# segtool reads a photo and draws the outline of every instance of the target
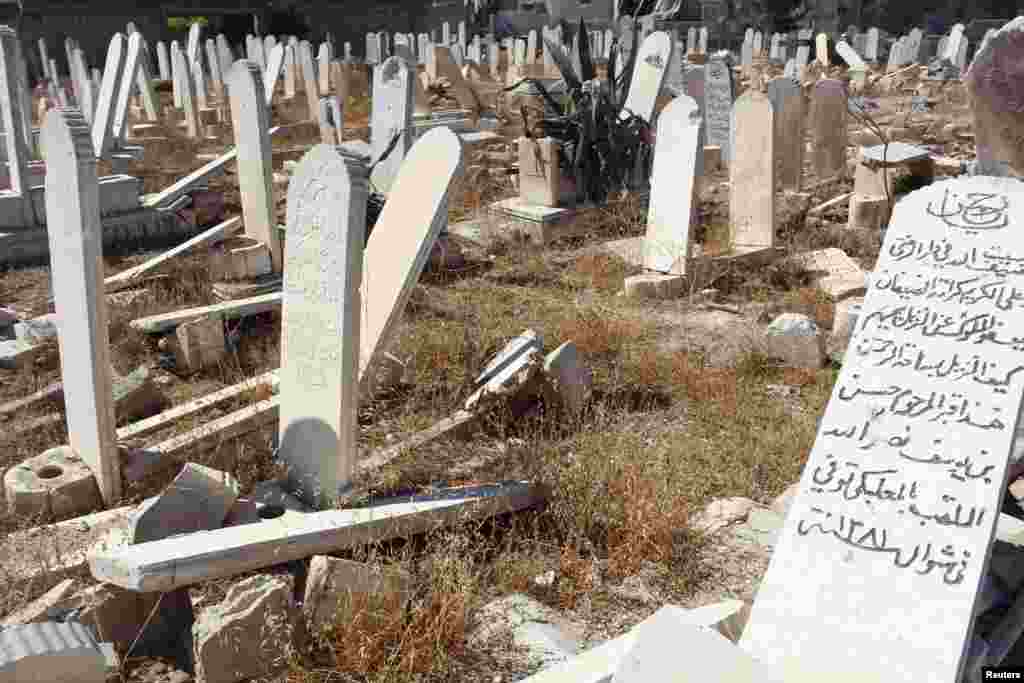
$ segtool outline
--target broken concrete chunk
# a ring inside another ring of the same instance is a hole
[[[76,623],[43,622],[9,627],[0,631],[0,683],[105,683],[108,671],[108,662],[104,652],[86,626]]]
[[[535,346],[529,346],[521,353],[513,357],[508,364],[504,365],[495,373],[473,394],[465,402],[465,410],[470,411],[478,410],[504,398],[510,398],[526,388],[533,385],[532,381],[538,374],[542,365],[541,350]]]
[[[730,498],[713,500],[702,512],[698,513],[691,522],[691,528],[705,534],[713,534],[735,523],[745,520],[749,514],[757,505],[753,500],[741,497]]]
[[[862,296],[866,289],[866,275],[859,265],[855,262],[843,251],[837,248],[829,248],[795,255],[792,260],[798,265],[812,274],[814,285],[837,301],[852,296]]]
[[[216,366],[225,358],[227,351],[222,318],[218,316],[205,316],[180,324],[176,331],[177,343],[175,347],[176,367],[185,372],[195,372],[208,367]]]
[[[619,663],[613,678],[616,683],[648,683],[652,681],[670,681],[681,683],[685,681],[727,681],[731,683],[773,681],[782,680],[765,671],[753,658],[720,634],[710,628],[693,625],[688,618],[688,611],[677,607],[666,606],[635,628],[635,644]],[[679,660],[682,653],[700,653],[696,655]]]
[[[298,614],[293,598],[294,582],[291,576],[262,574],[252,577],[232,586],[223,602],[203,611],[193,628],[196,679],[208,683],[235,683],[240,680],[273,675],[286,666],[291,651]]]
[[[333,624],[350,622],[357,618],[369,629],[374,629],[376,625],[402,614],[405,602],[412,596],[413,579],[409,573],[397,568],[376,567],[349,560],[325,556],[317,556],[311,559],[303,603],[303,612],[312,630],[317,633]]]
[[[547,381],[547,385],[551,390],[547,393],[556,400],[569,415],[577,415],[584,408],[592,390],[593,376],[589,367],[584,364],[573,341],[567,341],[546,356],[543,367],[544,375]]]
[[[51,612],[74,593],[74,579],[65,579],[43,595],[21,609],[7,616],[0,625],[7,626],[42,622],[54,618]]]
[[[145,418],[160,412],[167,403],[167,399],[153,380],[149,368],[145,366],[141,366],[123,378],[115,375],[112,379],[112,390],[117,418],[122,420],[133,421]]]
[[[229,474],[193,463],[186,463],[177,477],[160,495],[140,505],[133,517],[131,531],[132,543],[143,543],[181,534],[220,528],[239,495],[239,483]]]
[[[511,634],[514,645],[525,649],[530,663],[547,665],[562,661],[577,654],[581,650],[582,629],[554,610],[523,594],[513,594],[494,601],[482,607],[477,616],[479,625],[469,636],[470,641],[480,646]]]
[[[624,296],[631,298],[661,300],[677,299],[685,293],[686,278],[683,276],[658,273],[643,273],[627,277],[624,282]]]
[[[769,326],[766,333],[767,351],[771,357],[779,359],[788,367],[816,369],[821,368],[825,357],[825,339],[815,322],[805,315],[792,313],[786,313],[777,317]]]

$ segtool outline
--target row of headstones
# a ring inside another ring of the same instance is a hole
[[[462,167],[461,143],[453,132],[442,128],[427,133],[411,150],[393,187],[393,200],[387,204],[369,241],[365,240],[368,158],[340,145],[317,145],[299,164],[288,192],[287,247],[285,252],[280,405],[280,456],[289,465],[293,490],[309,502],[324,505],[349,483],[354,473],[359,378],[371,367],[422,269],[436,237],[446,221],[449,186]],[[104,278],[97,178],[88,127],[78,110],[59,108],[48,112],[42,132],[46,161],[46,200],[56,310],[62,321],[59,342],[70,448],[90,466],[106,504],[116,503],[123,493],[111,391],[108,323],[103,294]],[[269,175],[269,143],[266,125],[266,103],[258,64],[241,60],[230,71],[232,108],[239,134],[239,150],[257,147],[265,153],[262,166]],[[10,36],[0,31],[0,45]]]

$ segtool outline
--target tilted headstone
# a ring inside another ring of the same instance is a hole
[[[867,70],[867,65],[846,41],[839,41],[836,45],[836,51],[851,70],[863,72]]]
[[[297,71],[298,71],[296,48],[289,44],[284,47],[285,52],[284,63],[284,94],[285,98],[290,100],[294,98],[296,94]]]
[[[214,38],[207,38],[204,45],[204,49],[210,74],[211,84],[215,94],[219,97],[224,97],[224,78],[222,74],[220,60],[217,53],[216,44]]]
[[[732,152],[730,160],[730,198],[729,211],[733,249],[773,248],[775,238],[775,186],[774,115],[771,103],[767,96],[759,92],[749,90],[736,100],[733,110],[732,135]]]
[[[186,56],[190,65],[199,59],[199,51],[202,28],[199,22],[190,24],[187,42]]]
[[[705,54],[707,53],[708,43],[708,29],[705,27],[701,27],[699,35],[699,49],[700,53]]]
[[[673,50],[672,40],[668,33],[661,31],[650,34],[643,42],[638,53],[634,71],[622,114],[623,119],[631,113],[651,123],[654,112],[654,107],[664,82],[666,71],[671,61]]]
[[[208,104],[206,82],[205,77],[201,63],[197,61],[191,62],[192,82],[194,86],[197,110],[201,111],[209,109]]]
[[[841,81],[830,79],[823,79],[814,84],[811,110],[812,122],[813,152],[812,156],[813,166],[819,179],[823,180],[846,172],[847,120],[847,95],[845,86]]]
[[[705,114],[708,145],[720,146],[722,162],[728,163],[731,156],[731,123],[734,95],[734,89],[732,73],[727,63],[718,59],[712,59],[705,66]]]
[[[923,33],[921,29],[915,28],[908,34],[906,63],[915,63],[921,61],[920,52],[923,39]]]
[[[123,145],[127,131],[127,119],[130,97],[139,67],[140,57],[142,46],[142,36],[137,32],[128,37],[127,49],[120,81],[118,86],[112,121],[112,144],[116,147]]]
[[[969,40],[966,36],[962,36],[960,41],[959,48],[956,59],[954,60],[954,64],[961,72],[967,67],[967,56]]]
[[[754,38],[752,43],[753,51],[753,55],[758,58],[762,57],[763,41],[763,34],[759,31],[754,34]]]
[[[170,63],[166,44],[162,41],[158,41],[156,44],[156,48],[159,76],[161,80],[171,80]]]
[[[947,59],[955,63],[959,53],[961,42],[964,38],[964,25],[958,23],[951,29],[948,40],[945,46],[945,51],[940,55],[945,59]]]
[[[866,60],[873,62],[878,61],[879,49],[879,28],[873,27],[868,30],[866,46],[864,55]]]
[[[79,108],[88,123],[92,125],[95,113],[96,100],[98,94],[91,79],[90,79],[83,52],[80,48],[76,48],[73,57],[73,72],[80,84],[80,93]]]
[[[399,57],[391,57],[374,70],[374,82],[371,117],[371,145],[374,160],[380,158],[397,134],[399,140],[386,159],[379,162],[373,170],[371,180],[377,190],[384,193],[388,192],[412,143],[413,137],[412,117],[413,113],[413,72],[409,64]],[[437,47],[439,51],[447,48]]]
[[[185,56],[180,49],[172,49],[172,56],[176,69],[180,75],[182,107],[185,115],[186,135],[191,139],[199,138],[199,116],[195,82],[189,74],[189,69]]]
[[[268,107],[272,104],[276,86],[284,67],[284,52],[285,48],[284,44],[276,44],[267,55],[267,67],[263,74],[264,94],[266,103]]]
[[[687,29],[687,52],[699,52],[698,35],[696,27],[692,26]]]
[[[785,64],[783,76],[790,79],[797,80],[799,79],[799,75],[795,58],[790,58]]]
[[[173,102],[173,106],[179,110],[182,106],[182,100],[181,91],[182,89],[181,74],[178,69],[178,61],[174,58],[174,54],[181,51],[178,41],[172,41],[170,45],[170,64],[172,80]]]
[[[254,37],[252,44],[253,57],[249,59],[255,59],[262,69],[266,69],[266,55],[263,41],[257,37]]]
[[[319,112],[319,102],[318,81],[315,70],[311,44],[307,41],[301,41],[298,46],[297,55],[308,108],[308,120],[316,120]]]
[[[22,101],[18,96],[17,86],[18,82],[17,49],[19,41],[17,34],[13,29],[0,25],[0,113],[2,117],[4,145],[6,151],[10,186],[10,191],[20,197],[27,197],[29,149],[27,140],[19,120]]]
[[[828,36],[823,33],[819,33],[816,37],[815,41],[816,49],[816,61],[826,68],[830,66],[829,57],[829,43]]]
[[[120,455],[118,450],[113,399],[104,277],[98,179],[89,126],[76,110],[54,109],[47,113],[41,133],[46,164],[45,197],[54,302],[60,325],[58,336],[69,446],[90,466],[105,504],[112,505],[119,501],[122,491]],[[123,35],[117,33],[112,43]]]
[[[899,200],[892,216],[849,349],[743,635],[741,648],[769,667],[787,658],[798,663],[805,676],[840,670],[854,680],[959,681],[998,517],[1024,388],[1017,331],[1024,325],[1024,308],[974,294],[989,288],[1015,292],[1018,279],[1015,232],[1024,202],[1024,184],[1016,180],[986,177],[960,178],[934,183]],[[937,293],[952,283],[951,295]]]
[[[237,153],[237,175],[246,235],[266,245],[270,251],[273,270],[280,273],[282,266],[282,249],[275,218],[271,156],[269,108],[259,65],[254,62],[239,60],[228,74],[231,113]],[[278,53],[283,46],[277,45],[273,50]]]
[[[663,110],[658,119],[657,147],[654,155],[647,225],[643,246],[644,267],[657,272],[685,275],[691,252],[691,234],[696,205],[699,180],[703,173],[703,124],[696,102],[684,95],[676,98]]]
[[[1024,17],[1018,17],[1002,27],[986,41],[978,51],[964,77],[973,116],[978,173],[991,176],[1015,175],[1024,178],[1024,151],[1020,144],[1018,113],[1024,88],[1024,80],[1014,66],[1020,61],[1020,45],[1024,44]]]
[[[226,38],[223,34],[219,34],[216,39],[218,59],[220,60],[220,70],[222,75],[227,74],[235,60],[234,55]]]
[[[329,90],[329,73],[330,63],[334,57],[329,43],[325,42],[320,45],[317,55],[317,72],[319,93],[327,94]]]
[[[367,194],[367,160],[344,152],[345,148],[319,144],[302,158],[289,184],[282,317],[282,361],[280,371],[279,459],[286,465],[289,489],[308,504],[328,508],[351,484],[356,453],[358,393],[358,364],[361,328],[360,284],[362,280]]]
[[[779,51],[781,39],[781,35],[778,33],[773,33],[770,40],[769,57],[770,60],[775,61],[779,60]]]
[[[744,73],[749,73],[749,70],[753,62],[753,43],[745,40],[741,46],[741,65],[744,69]]]
[[[800,83],[792,78],[781,77],[772,79],[767,84],[767,95],[772,104],[774,116],[775,144],[775,152],[777,160],[777,181],[780,189],[792,191],[800,191],[804,157],[804,100]]]
[[[366,35],[366,63],[372,65],[380,64],[380,53],[379,46],[377,42],[377,36],[371,33]]]
[[[112,144],[112,128],[114,117],[114,108],[118,92],[120,76],[125,60],[125,42],[123,34],[117,33],[111,39],[108,45],[106,59],[96,112],[92,127],[92,140],[96,158],[103,158],[107,156]]]

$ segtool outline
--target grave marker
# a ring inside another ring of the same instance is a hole
[[[816,49],[816,59],[820,64],[826,68],[830,67],[829,58],[829,49],[828,36],[823,33],[819,33],[816,37],[815,41]]]
[[[661,91],[674,48],[671,38],[667,32],[659,31],[649,35],[642,44],[638,53],[634,72],[621,116],[623,119],[628,117],[630,112],[648,122],[652,121],[656,100]]]
[[[774,247],[775,231],[775,199],[774,116],[771,103],[767,96],[759,92],[749,90],[736,100],[733,112],[732,134],[733,138],[732,157],[730,161],[730,203],[729,210],[733,249]]]
[[[156,46],[159,76],[161,80],[170,80],[171,76],[169,59],[166,44],[162,41],[157,41]]]
[[[190,76],[185,56],[181,51],[172,49],[172,59],[178,72],[181,83],[181,98],[185,116],[186,134],[191,140],[199,137],[199,113],[194,81]]]
[[[720,147],[722,163],[728,163],[731,156],[731,120],[734,94],[732,74],[727,64],[720,59],[713,59],[705,65],[706,76],[705,81],[705,102],[707,141],[709,145]]]
[[[833,79],[822,79],[815,84],[813,90],[812,119],[813,150],[812,159],[814,169],[820,181],[846,172],[847,121],[847,94],[843,83]]]
[[[318,82],[313,61],[312,46],[308,41],[300,41],[297,52],[308,109],[309,120],[317,120],[319,111],[319,101]]]
[[[879,37],[879,28],[873,27],[867,31],[867,41],[865,49],[865,57],[868,61],[875,62],[878,60]]]
[[[268,107],[272,104],[276,86],[284,65],[284,44],[276,44],[267,55],[267,67],[263,74],[264,92],[265,101]]]
[[[699,179],[703,173],[703,124],[697,103],[683,94],[674,99],[659,116],[657,137],[658,143],[654,157],[651,180],[651,190],[646,232],[643,244],[643,262],[645,268],[662,273],[684,275],[691,252],[691,236]]]
[[[282,362],[280,372],[279,458],[287,465],[289,488],[306,503],[327,508],[350,486],[356,453],[358,390],[358,358],[360,338],[360,284],[362,276],[366,201],[368,192],[366,160],[346,153],[343,148],[319,144],[303,157],[289,184],[282,317]]]
[[[995,32],[976,54],[964,78],[972,111],[979,173],[992,176],[1004,176],[1015,174],[1024,178],[1024,152],[1021,148],[1018,133],[1018,101],[1022,87],[1020,77],[1006,67],[1019,62],[1019,47],[1024,41],[1024,17],[1018,17]]]
[[[389,147],[396,134],[399,140],[386,159],[379,162],[373,170],[371,180],[374,186],[380,192],[387,194],[412,143],[413,128],[412,124],[413,106],[413,72],[407,62],[399,57],[391,57],[374,70],[371,128],[371,145],[375,161]],[[437,51],[448,49],[440,46]]]
[[[136,32],[130,35],[128,39],[127,53],[125,58],[123,70],[117,92],[117,97],[113,115],[112,131],[111,132],[112,144],[116,147],[123,145],[127,130],[126,121],[129,105],[129,100],[139,67],[139,63],[142,46],[140,33]]]
[[[215,95],[219,98],[224,98],[224,79],[221,72],[220,63],[217,53],[216,44],[213,38],[207,38],[204,45],[204,48],[210,73],[211,83],[213,87]]]
[[[102,230],[95,158],[88,125],[76,110],[56,109],[47,113],[42,132],[46,163],[45,196],[52,282],[56,312],[60,319],[59,344],[69,445],[91,468],[105,503],[110,506],[119,500],[122,492],[120,464],[111,387],[108,324],[103,278]]]
[[[897,203],[845,361],[741,641],[742,648],[768,666],[792,657],[810,674],[838,671],[859,680],[917,681],[959,681],[999,512],[1024,386],[1020,345],[1012,335],[1024,325],[1024,308],[970,295],[978,288],[1024,288],[1018,272],[1007,264],[1016,260],[1014,233],[1024,205],[1024,184],[1016,180],[986,177],[960,178],[934,183]],[[971,283],[954,297],[936,296],[927,283]]]
[[[804,100],[800,83],[792,78],[781,77],[770,80],[767,84],[767,94],[773,106],[775,139],[775,151],[777,158],[777,172],[776,179],[781,190],[800,191],[805,148],[804,141]]]
[[[325,95],[329,93],[329,74],[330,64],[333,59],[333,54],[331,48],[330,43],[325,42],[320,45],[317,56],[317,70],[319,93]]]
[[[103,158],[107,156],[112,143],[112,137],[111,133],[114,113],[114,103],[117,96],[119,79],[125,58],[124,34],[116,33],[109,42],[106,59],[96,112],[92,127],[92,140],[96,158]]]
[[[189,66],[199,60],[199,48],[202,28],[200,22],[195,22],[190,25],[187,40],[187,56]]]
[[[239,60],[228,74],[232,122],[237,149],[237,173],[246,235],[269,247],[273,272],[282,272],[282,249],[275,219],[271,156],[269,108],[258,64],[245,60]],[[274,47],[275,52],[280,51],[281,45]]]
[[[10,191],[20,197],[27,197],[29,147],[19,120],[22,102],[17,95],[17,55],[18,37],[14,30],[5,26],[0,26],[0,102],[0,106],[10,182]]]

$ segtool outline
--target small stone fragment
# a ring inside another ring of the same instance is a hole
[[[805,315],[792,313],[786,313],[777,317],[769,326],[766,333],[767,351],[771,357],[779,359],[788,367],[817,369],[821,368],[825,357],[825,339],[815,322]]]
[[[548,396],[556,401],[569,415],[578,415],[585,406],[592,390],[593,376],[590,368],[583,363],[573,341],[567,341],[546,356],[543,367]]]
[[[354,561],[326,556],[316,556],[311,560],[303,603],[303,612],[312,630],[318,632],[334,623],[347,623],[357,618],[368,628],[401,614],[404,604],[411,596],[413,580],[411,575],[401,569],[375,567]]]

